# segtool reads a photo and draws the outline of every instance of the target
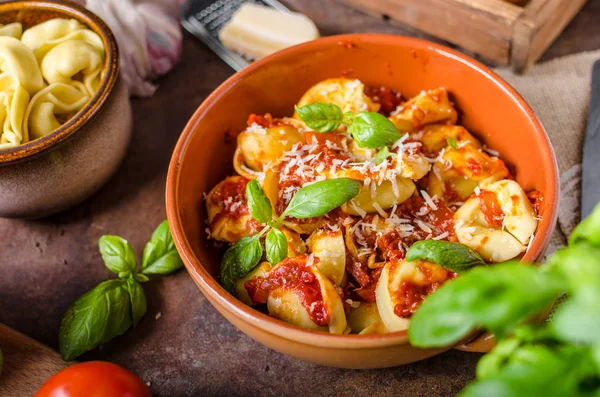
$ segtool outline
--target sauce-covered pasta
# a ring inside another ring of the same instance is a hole
[[[243,302],[268,312],[271,316],[303,328],[330,332],[368,334],[406,330],[411,316],[427,296],[460,275],[443,263],[435,263],[429,259],[407,260],[407,253],[415,242],[425,240],[448,242],[467,250],[482,263],[502,262],[523,255],[535,235],[543,199],[539,191],[525,192],[495,151],[488,148],[465,128],[457,124],[458,114],[447,91],[442,87],[424,91],[409,99],[386,87],[367,87],[359,80],[336,78],[317,83],[299,99],[295,112],[280,118],[269,115],[249,115],[247,127],[237,135],[237,148],[233,161],[237,175],[228,177],[213,188],[206,197],[209,224],[206,231],[211,239],[233,244],[223,257],[222,281]],[[329,199],[317,189],[309,194],[307,189],[332,180],[351,181],[355,190],[336,206],[317,216],[297,210],[300,201],[316,197],[308,206],[317,207]]]
[[[91,98],[100,86],[105,59],[104,46],[101,37],[76,20],[55,18],[34,26],[24,31],[21,24],[17,22],[0,27],[0,149],[13,147],[47,135],[58,128],[76,114]]]

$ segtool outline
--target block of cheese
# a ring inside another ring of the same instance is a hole
[[[318,38],[319,34],[317,27],[307,16],[296,12],[285,13],[272,8],[252,3],[244,3],[234,14],[229,22],[219,32],[220,41],[228,48],[252,59],[258,59],[285,48]]]

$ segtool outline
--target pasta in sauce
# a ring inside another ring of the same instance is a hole
[[[17,22],[0,27],[0,149],[14,147],[49,134],[74,116],[91,98],[98,89],[102,78],[105,59],[105,53],[102,38],[75,19],[55,18],[34,26],[24,31],[21,24]]]
[[[359,193],[347,203],[323,216],[306,219],[285,218],[281,229],[288,240],[288,257],[274,266],[264,261],[246,276],[236,281],[236,296],[245,303],[267,311],[271,316],[303,328],[330,332],[370,334],[406,330],[412,315],[426,297],[457,274],[426,260],[406,261],[406,252],[415,241],[431,239],[458,242],[477,251],[486,262],[500,262],[523,255],[536,232],[542,196],[538,191],[526,193],[515,180],[497,153],[487,148],[466,129],[457,124],[457,113],[444,87],[424,91],[406,101],[399,93],[384,87],[367,87],[357,79],[338,78],[323,81],[310,88],[298,102],[298,107],[318,102],[335,104],[345,112],[380,112],[404,134],[389,149],[391,156],[375,161],[379,149],[360,148],[341,124],[335,132],[318,133],[308,128],[296,113],[289,117],[277,118],[270,115],[249,115],[246,129],[239,133],[233,162],[237,175],[228,177],[212,189],[206,199],[209,224],[207,230],[210,238],[233,244],[241,238],[253,235],[265,227],[250,216],[245,189],[250,180],[257,179],[277,215],[281,214],[299,189],[317,181],[348,177],[362,183]]]

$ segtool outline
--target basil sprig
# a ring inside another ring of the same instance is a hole
[[[334,104],[317,103],[299,107],[295,106],[295,110],[299,116],[306,124],[310,128],[315,131],[323,133],[337,130],[342,123],[344,118],[344,115],[341,108]]]
[[[257,180],[255,179],[247,183],[246,190],[247,203],[250,213],[254,219],[261,223],[269,223],[272,219],[272,207],[269,200],[264,193]]]
[[[301,219],[316,217],[321,216],[340,206],[353,198],[359,193],[361,184],[355,180],[347,178],[338,178],[334,179],[320,181],[301,188],[292,198],[280,218],[288,216]]]
[[[493,266],[477,267],[446,284],[426,299],[412,317],[408,335],[412,344],[425,348],[451,345],[465,339],[475,328],[487,328],[494,332],[499,344],[478,362],[476,381],[467,386],[460,396],[467,397],[487,395],[524,397],[534,395],[561,396],[583,396],[600,395],[600,289],[600,204],[591,215],[577,226],[570,239],[568,246],[551,255],[544,266],[528,266],[514,261]],[[548,322],[526,322],[545,313],[558,296],[564,293],[566,301],[558,305]]]
[[[389,119],[379,113],[371,112],[360,112],[354,116],[352,123],[348,126],[348,132],[360,147],[375,148],[383,146],[391,145],[401,138],[402,134]]]
[[[284,233],[276,228],[272,228],[267,234],[265,239],[266,257],[267,261],[272,264],[278,264],[286,258],[288,254],[288,242],[286,237]]]
[[[473,267],[487,265],[479,254],[470,248],[462,244],[455,242],[432,240],[422,240],[414,243],[409,249],[406,254],[406,260],[411,261],[421,259],[436,263],[447,269],[457,273],[461,273]]]
[[[263,249],[260,240],[260,234],[241,238],[225,252],[222,259],[220,271],[221,281],[222,285],[232,294],[235,290],[235,281],[243,277],[254,269],[262,257],[263,253]]]
[[[147,302],[141,283],[148,281],[148,275],[161,274],[169,274],[184,266],[175,249],[167,221],[164,221],[158,226],[144,250],[142,270],[138,273],[138,267],[133,248],[125,239],[117,236],[102,236],[99,240],[99,250],[107,268],[118,275],[118,279],[106,280],[77,299],[68,309],[62,319],[59,335],[59,344],[61,355],[65,361],[69,361],[127,331],[132,325],[136,326],[147,311]]]
[[[288,251],[287,240],[284,233],[278,230],[286,216],[302,219],[321,216],[340,206],[353,198],[358,194],[361,184],[357,181],[347,178],[339,178],[320,181],[303,187],[293,196],[286,208],[276,220],[272,220],[272,206],[257,181],[250,181],[246,188],[246,195],[251,215],[258,221],[267,224],[260,232],[254,235],[241,238],[226,251],[221,262],[220,273],[221,283],[231,294],[235,294],[235,282],[249,273],[259,264],[264,252],[260,238],[266,234],[265,244],[267,260],[273,267],[287,257]]]
[[[402,134],[389,119],[379,113],[373,112],[360,112],[356,114],[348,112],[344,115],[342,111],[336,104],[317,103],[295,108],[298,115],[306,124],[310,128],[318,132],[329,132],[337,130],[342,123],[348,125],[348,134],[355,140],[359,147],[366,148],[377,148],[392,144],[401,138]]]

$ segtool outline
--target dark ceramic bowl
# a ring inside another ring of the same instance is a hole
[[[126,86],[119,78],[119,61],[117,44],[110,30],[102,20],[81,6],[67,1],[17,1],[0,4],[0,23],[21,22],[24,29],[53,18],[75,18],[102,37],[106,53],[106,58],[100,87],[91,100],[73,117],[52,133],[14,148],[0,150],[0,217],[32,218],[45,216],[61,211],[78,203],[91,195],[101,187],[117,169],[125,153],[131,137],[132,127],[131,109]]]

